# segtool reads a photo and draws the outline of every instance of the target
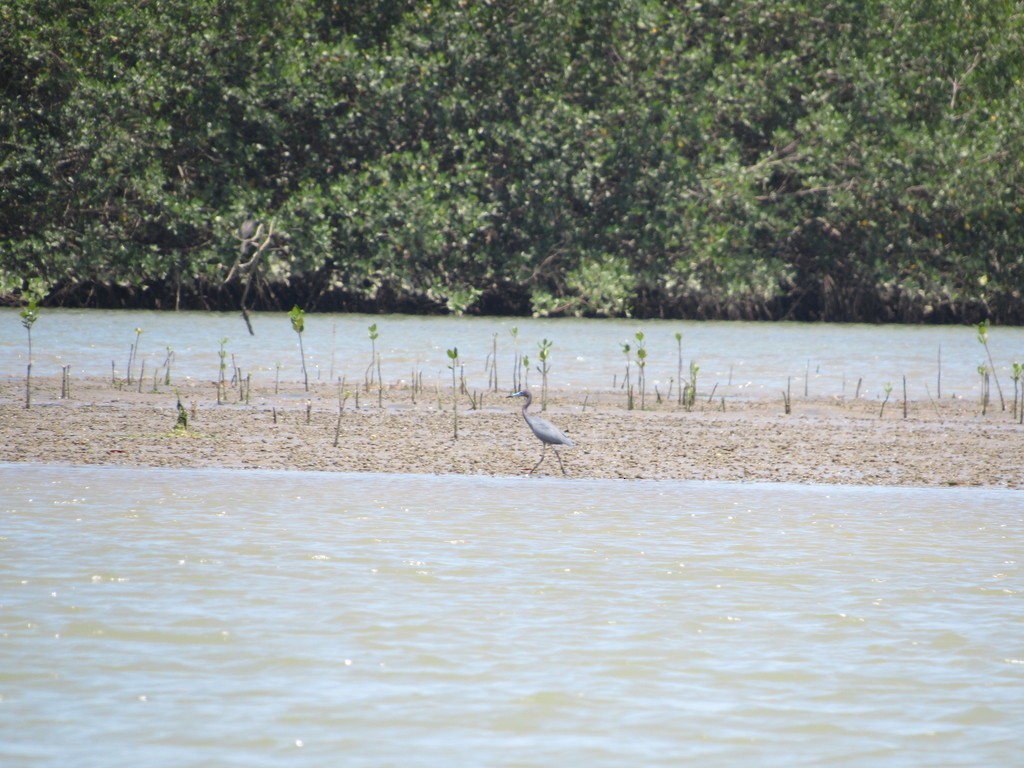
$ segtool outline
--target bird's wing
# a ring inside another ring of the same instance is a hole
[[[546,420],[532,415],[529,423],[535,434],[538,438],[546,442],[566,445],[572,447],[575,443],[559,429],[554,425]]]

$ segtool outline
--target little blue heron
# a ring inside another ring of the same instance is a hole
[[[525,401],[522,407],[522,415],[536,437],[542,441],[543,446],[541,458],[528,474],[531,474],[538,468],[545,458],[547,445],[552,446],[564,476],[566,473],[557,446],[562,445],[573,447],[575,443],[559,429],[543,418],[530,414],[526,411],[532,403],[533,397],[529,390],[524,389],[508,396],[508,398],[523,397]]]

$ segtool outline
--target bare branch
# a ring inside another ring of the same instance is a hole
[[[981,53],[977,51],[972,62],[967,68],[965,72],[958,78],[949,78],[952,88],[950,103],[950,109],[954,109],[955,107],[958,94],[962,89],[965,81],[979,64],[981,59]]]

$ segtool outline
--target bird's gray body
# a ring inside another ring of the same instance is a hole
[[[575,443],[557,427],[545,419],[531,414],[527,410],[532,403],[532,395],[529,390],[524,389],[508,396],[509,398],[520,397],[526,398],[521,411],[524,419],[536,437],[543,442],[542,457],[530,471],[531,475],[544,459],[547,446],[551,445],[559,462],[562,472],[566,474],[557,446],[573,447]]]

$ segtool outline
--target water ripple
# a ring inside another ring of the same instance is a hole
[[[346,765],[677,765],[1009,765],[1019,758],[1024,723],[1021,575],[1018,559],[1024,528],[1018,495],[1010,491],[836,488],[652,482],[550,480],[47,467],[0,465],[0,661],[0,763],[39,766],[138,764],[308,765],[344,761]]]

